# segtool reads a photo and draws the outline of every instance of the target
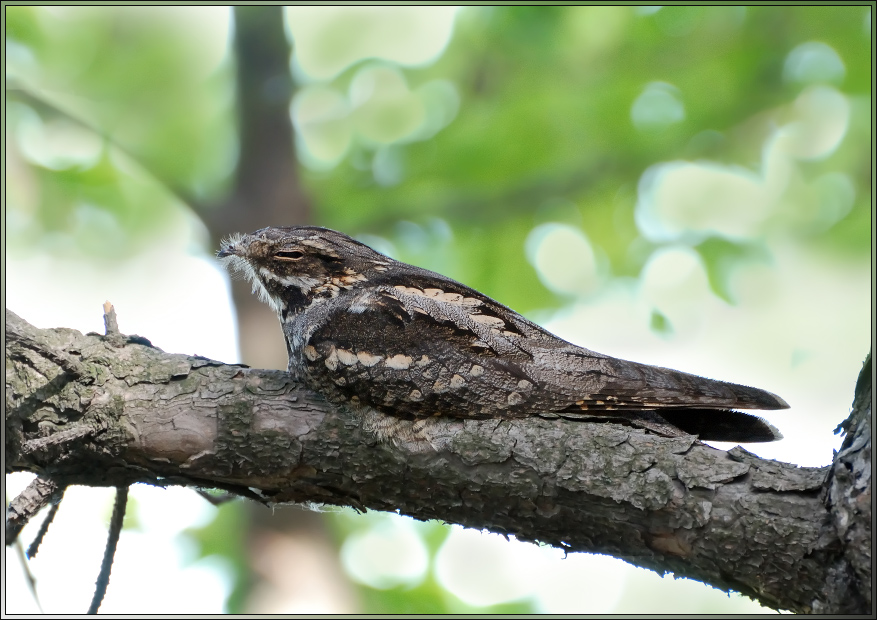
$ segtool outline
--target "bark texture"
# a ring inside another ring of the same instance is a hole
[[[138,482],[223,488],[266,503],[316,502],[390,511],[504,533],[574,551],[608,554],[647,568],[699,580],[721,589],[739,591],[771,607],[799,612],[869,613],[870,607],[870,364],[860,381],[854,414],[846,424],[849,436],[834,465],[824,468],[805,468],[761,459],[738,447],[726,453],[701,444],[692,437],[666,438],[614,424],[545,419],[468,421],[441,418],[428,428],[428,441],[379,441],[380,420],[361,418],[331,406],[319,395],[302,389],[287,373],[225,364],[204,358],[163,353],[142,338],[83,335],[71,329],[38,330],[6,310],[6,471],[32,471],[62,487],[71,484],[118,486]]]

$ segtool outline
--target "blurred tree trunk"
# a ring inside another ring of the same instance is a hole
[[[233,50],[236,63],[236,80],[239,153],[233,190],[224,203],[200,210],[216,249],[222,237],[237,232],[251,232],[262,227],[302,225],[310,222],[310,203],[300,185],[294,146],[294,129],[289,115],[294,86],[289,67],[291,47],[286,35],[283,6],[234,6],[234,33]],[[337,561],[337,550],[326,532],[325,519],[319,513],[285,508],[275,515],[255,504],[248,504],[251,577],[249,603],[250,611],[267,613],[289,611],[284,605],[292,600],[313,600],[318,592],[325,592],[317,607],[329,600],[342,602],[334,611],[353,612],[346,603],[351,597]],[[238,325],[238,339],[242,362],[256,368],[286,369],[287,355],[284,338],[276,315],[252,294],[249,283],[235,278],[231,284]],[[311,569],[306,575],[283,570],[284,564],[269,557],[278,549],[297,549],[299,557],[291,560],[310,563]]]
[[[229,197],[220,205],[202,209],[202,214],[216,249],[222,237],[235,232],[249,232],[267,226],[286,226],[307,224],[310,220],[310,204],[300,185],[294,148],[294,131],[290,117],[290,106],[294,88],[289,68],[291,47],[285,34],[283,6],[234,6],[234,52],[237,68],[237,97],[239,150],[234,187]],[[252,295],[248,283],[233,280],[233,295],[238,318],[241,355],[244,363],[255,367],[285,369],[287,358],[283,337],[276,316]]]

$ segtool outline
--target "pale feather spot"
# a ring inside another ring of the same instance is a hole
[[[510,406],[514,406],[520,404],[524,400],[521,394],[517,392],[512,392],[507,396],[507,401]]]
[[[385,365],[388,367],[399,370],[403,370],[408,369],[411,365],[413,361],[411,357],[403,355],[404,354],[399,354],[390,358],[385,361]]]
[[[443,294],[445,292],[440,289],[431,288],[427,288],[423,291],[426,297],[436,297]]]
[[[384,358],[381,356],[373,355],[369,353],[360,351],[356,354],[357,358],[363,365],[367,367],[371,367],[375,365],[380,362]]]
[[[350,289],[355,282],[359,280],[365,280],[365,278],[356,278],[349,276],[343,276],[341,277],[333,277],[331,281],[333,286],[334,286],[346,289]]]
[[[436,297],[442,301],[452,303],[459,303],[463,299],[463,295],[455,293],[442,293]]]
[[[480,306],[484,303],[482,301],[474,298],[467,298],[462,299],[460,303],[465,306],[476,307]]]
[[[522,380],[518,382],[517,386],[519,389],[526,390],[530,389],[532,387],[532,383],[526,380]]]
[[[304,239],[299,242],[302,245],[314,248],[329,256],[336,258],[340,258],[339,254],[330,246],[320,239],[316,234],[306,239]]]
[[[341,283],[347,286],[350,286],[357,282],[363,281],[367,281],[367,278],[362,274],[352,272],[345,276],[340,277],[339,279]]]
[[[343,272],[354,280],[360,280],[364,281],[367,278],[362,274],[357,272],[353,269],[349,267],[345,267]]]
[[[432,387],[434,393],[445,393],[448,389],[448,385],[440,380],[436,380]]]
[[[472,366],[469,372],[470,376],[475,377],[479,377],[483,375],[484,371],[482,366],[476,364]]]
[[[335,384],[339,386],[343,386],[347,384],[347,381],[345,377],[339,377],[334,380]]]
[[[357,363],[357,355],[350,351],[342,349],[338,349],[336,353],[339,361],[343,364],[347,366],[351,366]]]
[[[327,282],[312,290],[316,293],[322,293],[327,292],[331,295],[329,296],[335,298],[340,292],[340,287],[330,282]]]
[[[479,314],[469,314],[469,318],[473,321],[491,328],[502,328],[506,323],[501,319],[487,315]]]
[[[333,346],[329,355],[324,362],[327,368],[334,371],[338,365],[338,358],[336,350]]]
[[[304,347],[303,351],[306,358],[311,361],[315,361],[319,356],[317,351],[314,346],[309,345]]]
[[[421,392],[420,391],[415,389],[410,392],[408,396],[408,400],[417,402],[418,401],[422,400],[423,396]]]
[[[464,386],[466,383],[463,377],[455,373],[450,380],[450,387],[453,389],[458,389]]]
[[[428,365],[431,361],[429,357],[425,355],[422,355],[421,359],[416,362],[415,365],[419,367],[422,367]]]

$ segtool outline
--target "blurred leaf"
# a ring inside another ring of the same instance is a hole
[[[173,7],[10,7],[6,73],[9,86],[7,97],[37,108],[38,116],[7,115],[8,127],[25,149],[20,164],[33,167],[40,198],[31,208],[46,231],[61,231],[78,238],[72,245],[106,256],[119,255],[113,243],[132,251],[138,246],[128,241],[151,235],[168,222],[174,194],[184,200],[214,200],[226,190],[235,159],[232,68],[226,59],[226,41],[211,39],[211,28],[222,28],[222,16],[213,11],[194,35],[184,9]],[[165,196],[144,190],[144,183],[131,181],[124,163],[105,154],[95,169],[57,159],[58,123],[75,128],[82,136],[71,147],[85,140],[105,141],[106,152],[119,148],[157,184]],[[99,244],[89,237],[91,226],[80,226],[75,211],[85,202],[108,214],[121,237],[100,232],[111,243]],[[33,138],[20,133],[29,126],[48,135],[39,151],[32,149]]]
[[[711,237],[699,244],[694,248],[703,259],[711,289],[718,296],[733,306],[736,302],[729,283],[731,274],[736,267],[745,262],[756,260],[765,261],[769,255],[762,245],[755,243],[738,243],[719,237]]]
[[[673,330],[672,325],[664,314],[657,310],[653,310],[651,315],[650,324],[650,328],[654,331],[661,334],[667,334],[672,333]]]
[[[214,519],[204,527],[186,529],[183,535],[197,545],[198,553],[192,561],[214,555],[224,558],[233,569],[234,577],[234,585],[226,603],[226,608],[229,613],[241,613],[249,587],[250,570],[245,549],[246,539],[241,535],[246,529],[246,515],[244,503],[238,500],[221,504],[217,509]]]
[[[834,251],[846,256],[863,254],[870,245],[873,239],[873,211],[870,196],[857,201],[850,213],[831,228],[825,237],[825,242]]]

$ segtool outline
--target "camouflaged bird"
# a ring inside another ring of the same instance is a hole
[[[730,409],[779,409],[789,407],[781,397],[759,389],[708,379],[682,372],[613,358],[566,342],[494,300],[445,276],[391,259],[341,233],[319,227],[266,228],[226,239],[217,255],[250,280],[256,293],[277,312],[285,335],[289,357],[288,370],[306,386],[325,395],[331,401],[358,410],[368,408],[406,420],[420,420],[434,416],[465,418],[517,418],[536,415],[617,420],[670,436],[692,434],[707,440],[753,442],[780,440],[779,432],[762,419]]]

